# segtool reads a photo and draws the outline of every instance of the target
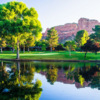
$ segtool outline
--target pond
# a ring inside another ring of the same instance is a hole
[[[40,62],[36,61],[32,62],[15,62],[1,61],[0,64],[0,100],[99,100],[100,96],[100,63],[83,63],[65,62]]]

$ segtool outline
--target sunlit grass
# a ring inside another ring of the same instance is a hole
[[[94,53],[89,53],[91,52],[87,53],[87,57],[85,59],[84,57],[85,53],[83,52],[77,52],[75,51],[71,52],[71,56],[70,56],[68,51],[58,51],[60,52],[56,51],[51,52],[49,51],[42,51],[44,52],[40,51],[41,52],[37,51],[32,51],[28,52],[24,52],[26,53],[20,52],[20,59],[27,59],[42,60],[100,60],[100,54],[99,52],[96,56]],[[16,50],[15,53],[12,53],[12,51],[3,51],[3,53],[0,53],[0,58],[3,59],[16,59]]]

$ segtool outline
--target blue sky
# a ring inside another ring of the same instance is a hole
[[[41,22],[43,30],[43,33],[49,26],[49,28],[54,26],[61,25],[68,23],[78,22],[79,18],[83,17],[93,19],[98,19],[96,20],[100,21],[100,0],[15,0],[17,1],[21,1],[25,3],[26,3],[26,4],[30,9],[30,7],[34,7],[37,11],[39,15],[39,19]],[[1,0],[0,3],[5,3],[9,1],[14,1],[12,0]]]

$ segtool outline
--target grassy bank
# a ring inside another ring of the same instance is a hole
[[[82,52],[72,52],[70,57],[69,55],[69,52],[65,51],[61,51],[57,52],[59,51],[55,52],[57,51],[50,52],[48,51],[44,52],[40,51],[42,52],[28,52],[30,53],[26,52],[24,53],[20,52],[20,59],[26,59],[41,60],[100,60],[100,54],[99,52],[96,56],[94,53],[87,53],[87,57],[85,58],[84,59],[84,54],[86,53]],[[16,52],[14,53],[11,52],[13,51],[3,51],[3,53],[0,53],[0,59],[16,59]]]

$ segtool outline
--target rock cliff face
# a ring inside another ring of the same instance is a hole
[[[88,31],[89,34],[93,33],[92,28],[96,27],[94,26],[96,25],[100,25],[100,22],[96,21],[98,20],[92,20],[85,18],[80,18],[78,22],[79,23],[68,23],[64,25],[56,26],[55,27],[56,31],[57,30],[59,38],[59,43],[63,43],[67,40],[73,40],[74,39],[77,32],[77,31],[82,30],[84,29]],[[43,39],[46,38],[47,32],[49,29],[48,27],[45,32],[44,34],[43,32]]]

